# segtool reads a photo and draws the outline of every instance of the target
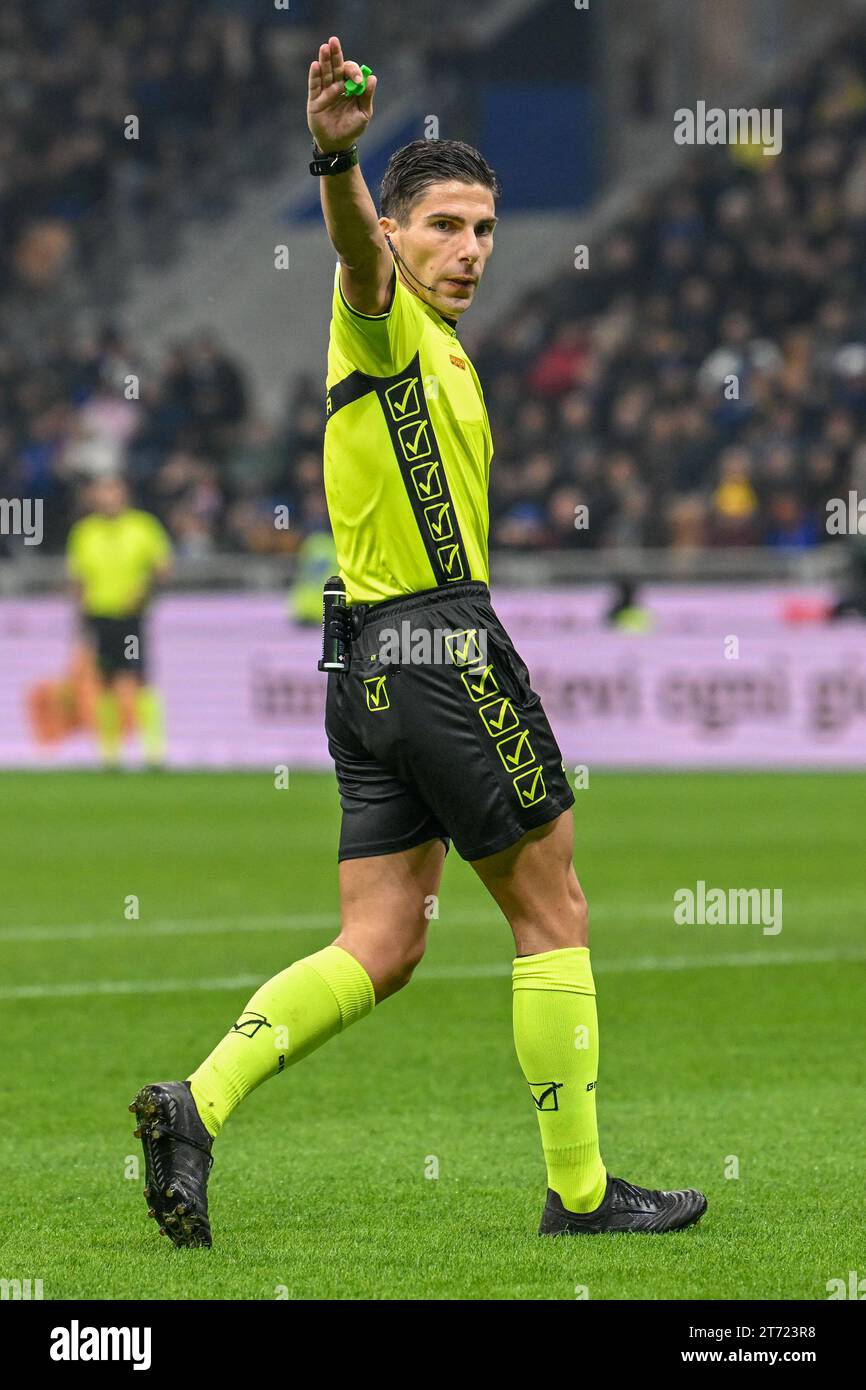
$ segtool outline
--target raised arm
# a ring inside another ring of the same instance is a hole
[[[341,263],[341,282],[345,298],[352,307],[364,314],[384,313],[389,309],[394,275],[393,262],[379,224],[377,211],[358,164],[344,172],[320,177],[320,192],[326,228]],[[361,80],[360,65],[344,59],[339,38],[333,37],[319,48],[319,59],[310,64],[308,92],[307,123],[319,150],[328,153],[348,149],[361,138],[372,118],[377,77],[370,75],[363,96],[345,97],[344,80]]]

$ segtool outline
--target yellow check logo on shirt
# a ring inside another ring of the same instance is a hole
[[[434,538],[438,540],[447,539],[453,535],[453,527],[450,516],[450,502],[442,502],[423,508],[429,529]]]
[[[510,773],[515,771],[535,761],[535,759],[528,733],[525,729],[512,734],[498,742],[496,746],[503,763]]]
[[[410,471],[416,493],[420,498],[427,499],[438,497],[442,495],[442,486],[439,471],[441,462],[437,460],[431,463],[424,463],[414,466]]]
[[[541,801],[546,795],[542,768],[539,766],[523,772],[518,776],[514,778],[514,786],[522,805],[526,807]]]
[[[388,692],[385,684],[387,679],[387,674],[364,679],[367,707],[370,712],[381,712],[390,707]]]
[[[478,639],[478,629],[469,629],[447,634],[444,640],[453,664],[459,666],[469,665],[483,659],[483,654]]]
[[[397,420],[404,419],[419,412],[418,393],[418,378],[413,376],[402,380],[387,388],[385,394],[393,419]]]
[[[488,732],[493,738],[497,738],[505,732],[516,728],[519,723],[519,718],[510,699],[506,697],[499,697],[488,704],[480,707],[479,712]]]
[[[429,423],[425,418],[402,426],[398,429],[397,433],[404,456],[407,460],[421,458],[432,453],[432,448],[429,435]]]
[[[448,583],[464,578],[464,571],[458,543],[453,544],[437,547],[437,556],[441,565],[447,576]]]

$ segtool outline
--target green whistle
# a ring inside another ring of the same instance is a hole
[[[366,88],[367,78],[372,75],[372,70],[366,65],[361,64],[362,77],[360,81],[345,79],[345,87],[344,96],[348,97],[362,95]]]

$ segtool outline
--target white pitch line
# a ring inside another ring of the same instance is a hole
[[[287,915],[277,914],[247,917],[190,919],[158,919],[152,922],[140,918],[121,923],[102,925],[95,923],[48,926],[18,926],[0,929],[0,942],[34,942],[99,940],[118,938],[229,935],[233,933],[340,929],[340,915],[336,912],[317,914]],[[506,926],[505,918],[495,910],[486,909],[473,913],[443,913],[441,919],[432,919],[431,925],[435,931],[438,922],[444,927],[500,924]],[[630,908],[619,911],[607,905],[595,913],[595,917],[626,916],[633,920],[671,919],[673,908]]]
[[[100,940],[118,938],[229,935],[233,933],[339,929],[340,917],[337,911],[325,913],[253,915],[249,916],[147,920],[142,918],[117,923],[58,924],[45,926],[23,925],[0,928],[0,942],[34,942]],[[590,908],[590,923],[616,920],[665,922],[673,926],[674,904],[614,903],[607,901]],[[824,919],[847,915],[853,910],[862,911],[862,897],[826,897],[798,899],[794,906],[798,912],[818,913]],[[431,920],[431,929],[499,924],[505,927],[505,919],[496,909],[484,908],[474,912],[452,912],[446,908],[439,919]]]
[[[339,915],[334,913],[295,916],[277,914],[249,917],[186,919],[158,919],[152,922],[142,918],[109,925],[93,923],[49,926],[17,926],[0,930],[0,942],[36,942],[110,939],[118,937],[181,936],[215,935],[284,929],[288,930],[323,929],[339,926]]]
[[[866,961],[866,949],[777,951],[771,950],[734,952],[713,956],[638,957],[616,961],[593,963],[593,974],[609,974],[678,971],[717,968],[817,964]],[[215,992],[258,987],[263,981],[260,974],[240,974],[233,976],[204,979],[96,981],[13,986],[0,989],[0,999],[11,1001],[22,1000],[194,992]],[[473,966],[446,966],[421,968],[415,983],[511,977],[512,969],[510,960]]]

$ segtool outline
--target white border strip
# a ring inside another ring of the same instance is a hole
[[[593,963],[593,975],[790,965],[825,964],[866,961],[866,948],[793,951],[756,950],[695,957],[639,957]],[[257,987],[263,982],[261,974],[248,974],[201,979],[89,981],[58,984],[38,984],[14,986],[0,989],[0,999],[8,1001],[87,997],[230,991]],[[473,966],[422,967],[414,983],[500,978],[510,978],[512,971],[510,960]]]

